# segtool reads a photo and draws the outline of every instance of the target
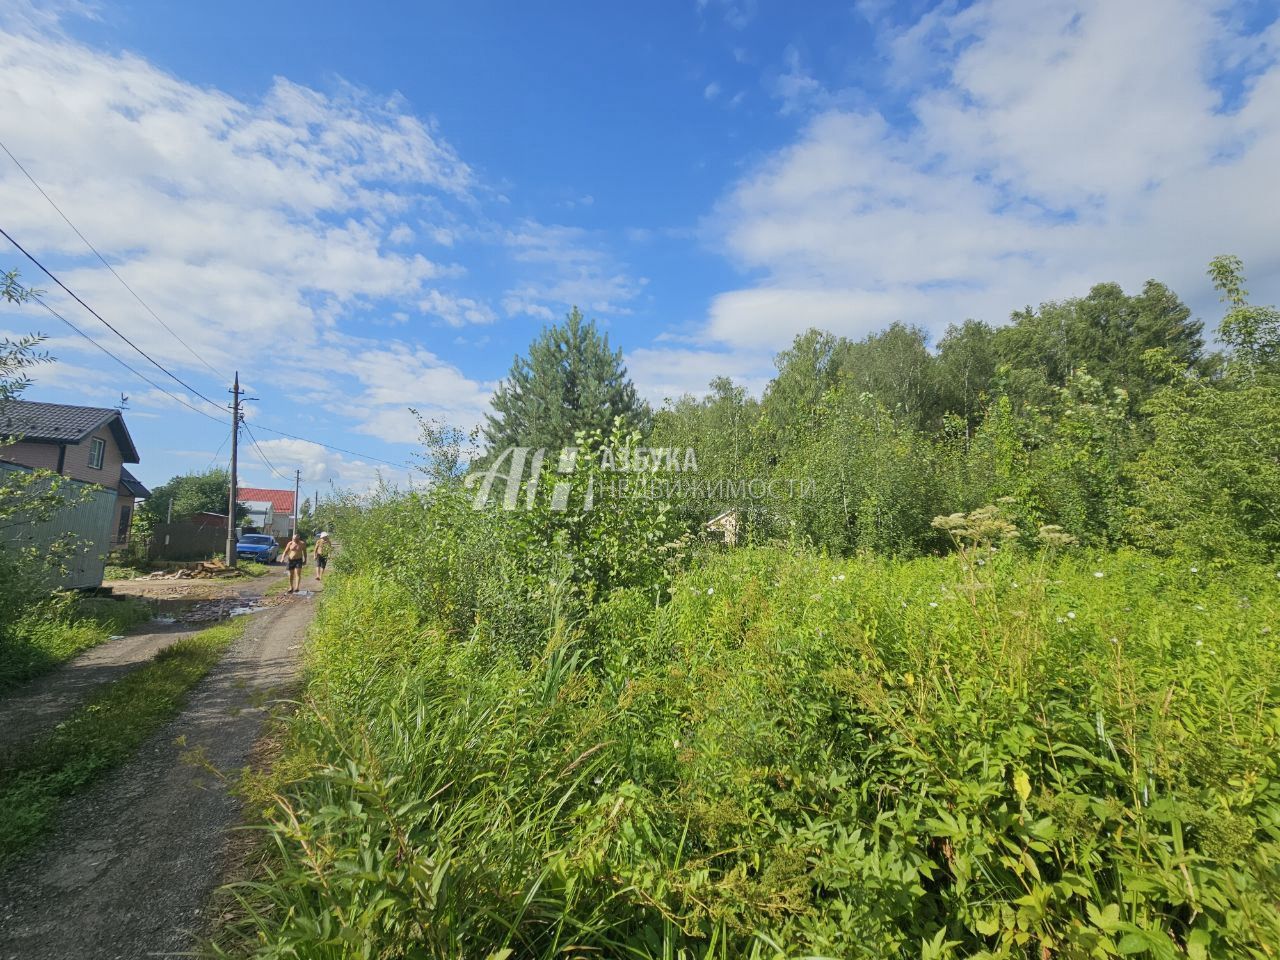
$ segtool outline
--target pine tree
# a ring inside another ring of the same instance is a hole
[[[647,431],[650,419],[649,407],[639,398],[624,365],[621,351],[611,351],[607,338],[574,307],[563,324],[547,327],[529,347],[528,357],[517,357],[508,376],[496,390],[484,432],[491,452],[511,446],[555,449],[573,444],[575,432],[599,429],[607,433],[615,418],[622,417],[626,426]]]

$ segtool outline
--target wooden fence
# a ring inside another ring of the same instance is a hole
[[[206,560],[213,556],[220,556],[225,552],[226,540],[226,529],[210,527],[188,521],[156,524],[151,531],[148,555],[150,559],[182,561]]]

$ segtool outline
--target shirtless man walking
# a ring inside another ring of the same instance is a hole
[[[302,569],[306,562],[307,556],[307,549],[305,543],[296,531],[285,547],[281,555],[287,564],[290,581],[290,587],[287,593],[296,593],[300,590],[302,575]]]

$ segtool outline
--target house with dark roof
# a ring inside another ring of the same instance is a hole
[[[140,457],[119,409],[14,400],[0,402],[0,462],[31,470],[47,470],[102,490],[95,498],[92,522],[83,510],[63,518],[78,536],[90,542],[101,553],[126,541],[135,502],[150,495],[144,486],[126,469],[125,464],[138,464]],[[75,582],[74,586],[97,585]]]

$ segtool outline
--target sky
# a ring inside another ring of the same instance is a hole
[[[1280,9],[1275,2],[1216,3],[1187,0],[783,3],[769,0],[660,0],[642,5],[589,2],[341,3],[322,0],[204,4],[0,0],[0,140],[49,197],[0,152],[0,226],[182,385],[138,354],[0,238],[0,267],[43,291],[47,304],[153,383],[149,384],[35,304],[0,309],[0,336],[41,331],[57,363],[37,369],[27,399],[124,407],[142,462],[134,472],[148,485],[228,459],[228,390],[236,370],[249,394],[241,482],[285,488],[300,469],[305,490],[365,489],[380,478],[403,484],[419,437],[411,409],[467,430],[482,422],[492,390],[543,327],[577,305],[610,335],[642,394],[656,404],[727,374],[758,393],[772,374],[774,354],[810,326],[858,338],[902,320],[938,336],[967,317],[1003,324],[1014,309],[1081,294],[1105,280],[1135,291],[1150,277],[1168,283],[1212,330],[1223,311],[1204,273],[1211,256],[1241,255],[1255,302],[1280,302]]]

